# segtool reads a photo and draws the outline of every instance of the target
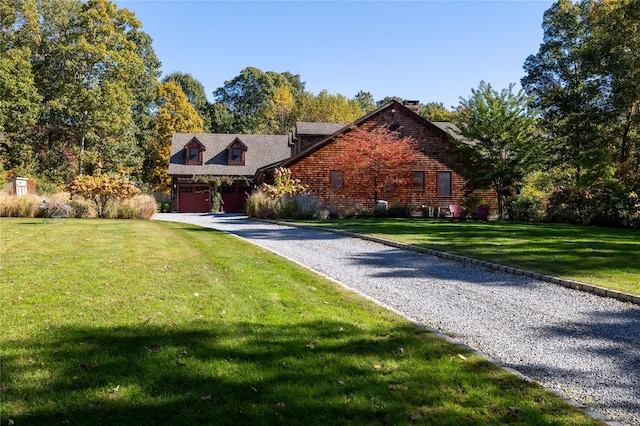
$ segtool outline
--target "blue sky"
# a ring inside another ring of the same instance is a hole
[[[119,6],[133,11],[142,23],[144,31],[151,35],[155,52],[163,64],[162,70],[165,75],[177,71],[190,74],[204,85],[209,100],[214,101],[212,92],[250,65],[263,70],[299,74],[307,90],[316,94],[323,90],[352,98],[360,90],[369,91],[377,101],[389,95],[426,102],[442,102],[449,108],[458,105],[460,96],[467,98],[482,79],[499,90],[514,82],[518,90],[525,58],[537,52],[543,36],[541,27],[543,14],[553,3],[549,0],[527,1],[283,1],[202,1],[115,0]]]

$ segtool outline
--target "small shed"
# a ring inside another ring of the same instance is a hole
[[[7,189],[10,194],[19,196],[23,196],[27,194],[28,190],[28,179],[21,177],[17,177],[9,180],[7,184]]]

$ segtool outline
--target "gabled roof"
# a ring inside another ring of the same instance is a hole
[[[227,147],[226,149],[228,149],[232,146],[234,145],[238,145],[242,146],[245,151],[248,149],[247,145],[244,143],[242,141],[239,137],[236,137]]]
[[[203,151],[206,150],[206,147],[199,141],[197,137],[193,136],[185,145],[184,148],[186,149],[188,146],[194,144],[192,143],[196,143]]]
[[[169,175],[180,175],[185,176],[198,175],[241,176],[253,176],[258,168],[284,160],[292,154],[288,142],[288,135],[251,135],[229,134],[209,134],[175,133],[172,138],[170,161],[168,171]],[[186,165],[186,158],[185,147],[195,136],[205,149],[202,165]],[[228,165],[228,147],[236,141],[237,138],[247,147],[245,157],[245,165]]]
[[[398,111],[403,111],[404,113],[411,114],[416,119],[424,123],[424,125],[432,128],[438,132],[441,132],[446,135],[448,133],[440,127],[420,116],[416,112],[399,102],[394,100],[380,107],[350,124],[343,126],[327,137],[313,145],[307,149],[292,157],[283,161],[279,166],[286,167],[295,163],[328,144],[334,141],[340,134],[348,132],[352,126],[358,126],[375,116],[387,110],[392,109]]]
[[[304,122],[296,122],[296,126],[294,130],[297,135],[330,135],[343,128],[347,125],[346,124],[334,123],[326,123]]]

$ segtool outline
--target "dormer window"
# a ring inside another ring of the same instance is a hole
[[[247,150],[247,147],[240,139],[236,138],[228,147],[228,164],[235,166],[245,166],[245,154]]]
[[[195,137],[185,146],[186,156],[186,165],[203,165],[203,157],[204,147]]]
[[[243,151],[241,148],[237,148],[235,147],[231,149],[231,158],[230,162],[233,163],[237,164],[242,163]]]

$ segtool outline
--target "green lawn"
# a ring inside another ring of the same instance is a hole
[[[349,219],[306,222],[308,224],[375,236],[413,245],[461,255],[563,278],[601,286],[634,294],[640,294],[640,230],[538,223],[523,223],[500,221],[486,223],[469,221],[463,222],[435,219]]]
[[[0,219],[1,274],[0,347],[0,424],[5,425],[93,425],[298,424],[569,425],[600,424],[533,383],[528,383],[316,275],[269,253],[224,234],[187,225],[158,222],[73,219],[63,224],[42,224],[38,219]]]

